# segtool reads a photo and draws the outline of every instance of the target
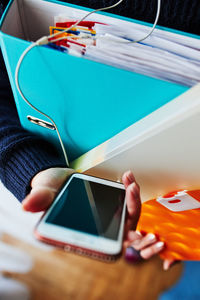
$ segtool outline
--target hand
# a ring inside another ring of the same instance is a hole
[[[122,180],[124,184],[126,189],[127,211],[127,217],[125,227],[125,239],[124,246],[127,247],[134,246],[135,250],[140,250],[140,254],[142,258],[147,259],[155,254],[159,253],[162,249],[156,246],[157,240],[153,242],[152,239],[150,242],[148,235],[146,237],[135,231],[136,226],[139,219],[141,207],[140,192],[139,186],[136,182],[132,172],[129,171],[123,174]],[[59,191],[61,187],[66,180],[74,171],[74,170],[66,168],[51,168],[40,172],[32,179],[31,184],[31,191],[23,201],[22,204],[24,210],[31,212],[38,212],[46,210],[51,204],[54,200],[56,195]],[[174,261],[164,261],[164,269],[168,269],[173,262]]]
[[[35,176],[34,177],[31,182],[31,191],[23,201],[22,204],[24,210],[31,212],[38,212],[46,210],[51,204],[55,198],[56,195],[59,191],[61,187],[68,177],[73,173],[74,173],[74,170],[66,168],[51,168],[40,172]]]
[[[128,171],[123,175],[122,180],[126,189],[127,213],[127,217],[125,227],[125,234],[124,247],[126,250],[125,258],[130,262],[133,262],[139,259],[148,259],[157,254],[164,249],[164,243],[160,241],[157,236],[152,233],[149,233],[143,236],[139,231],[135,231],[140,215],[141,209],[140,190],[139,186],[136,181],[132,172]],[[163,269],[168,271],[169,267],[175,262],[173,260],[165,260],[163,263]]]

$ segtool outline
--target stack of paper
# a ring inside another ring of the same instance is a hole
[[[200,47],[200,41],[195,39],[191,46],[191,38],[185,37],[185,40],[173,37],[174,34],[168,32],[169,39],[155,33],[141,43],[134,43],[134,41],[143,37],[147,34],[147,30],[142,30],[142,24],[140,29],[133,31],[126,27],[127,28],[120,27],[115,25],[111,26],[96,24],[95,28],[97,33],[96,40],[96,46],[87,46],[86,57],[101,62],[110,64],[117,67],[123,68],[127,70],[162,79],[182,84],[188,86],[192,86],[200,81],[200,57],[199,53]]]
[[[135,43],[135,41],[139,40],[147,35],[150,30],[148,27],[140,24],[128,22],[115,22],[111,19],[104,24],[96,23],[94,28],[97,35],[91,37],[96,43],[91,43],[85,47],[84,57],[90,59],[124,69],[142,74],[188,86],[192,86],[200,81],[200,57],[199,53],[200,49],[200,40],[187,36],[178,35],[177,33],[169,32],[164,32],[158,29],[153,32],[148,38],[139,43]],[[59,21],[69,20],[69,16],[60,15],[55,17],[56,22]],[[93,21],[99,21],[99,19],[96,15],[96,20],[93,16]],[[76,53],[80,55],[80,51]]]

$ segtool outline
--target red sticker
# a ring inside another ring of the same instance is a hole
[[[177,199],[173,200],[169,200],[168,203],[172,203],[172,204],[181,202],[181,200],[180,199]]]

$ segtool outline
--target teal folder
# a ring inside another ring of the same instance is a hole
[[[31,50],[25,58],[20,68],[19,79],[21,88],[27,99],[42,111],[53,118],[61,134],[70,161],[71,161],[114,136],[126,128],[140,120],[186,91],[188,87],[143,75],[78,57],[69,55],[40,45]],[[11,0],[1,20],[1,46],[9,76],[22,126],[30,131],[41,135],[60,147],[56,131],[30,122],[30,118],[37,118],[49,122],[48,120],[27,105],[21,97],[16,87],[14,77],[17,63],[22,53],[30,44],[29,39],[34,41],[43,35],[48,35],[48,25],[53,25],[53,18],[49,15],[53,10],[57,14],[67,8],[88,11],[88,9],[57,1],[27,0]],[[134,20],[104,13],[103,15],[134,22]],[[44,21],[49,24],[44,26]]]

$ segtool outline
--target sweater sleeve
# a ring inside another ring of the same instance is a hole
[[[53,146],[40,138],[39,137],[28,132],[21,127],[18,117],[13,97],[3,59],[0,53],[0,178],[4,185],[21,201],[22,201],[30,190],[30,181],[39,171],[53,167],[62,167],[66,166],[62,157],[60,157]]]

